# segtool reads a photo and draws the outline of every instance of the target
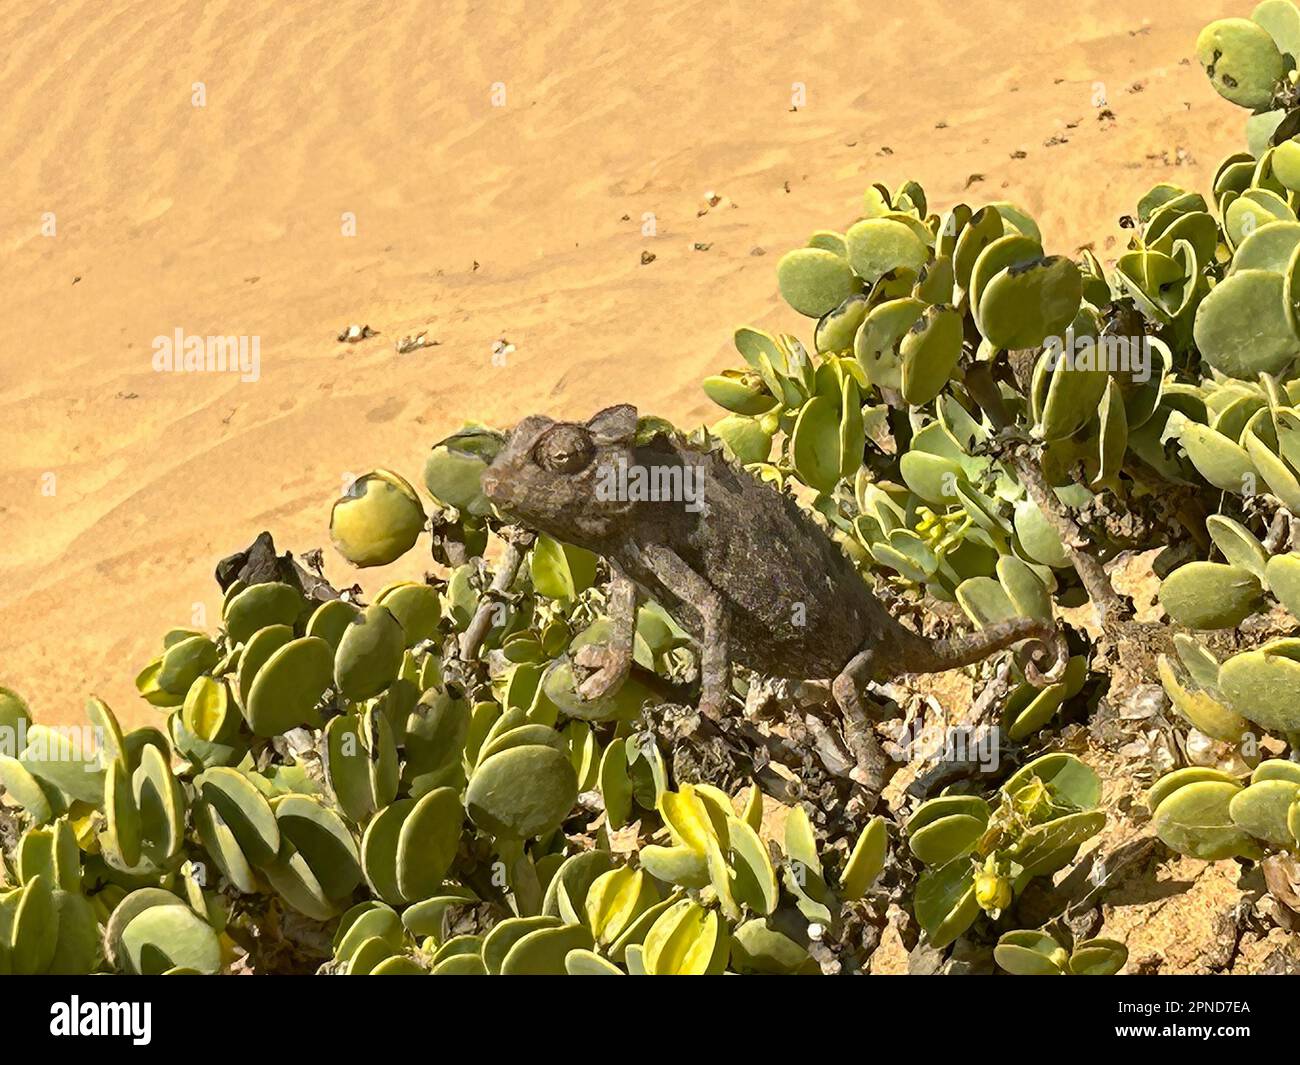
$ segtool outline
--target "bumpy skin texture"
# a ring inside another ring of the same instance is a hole
[[[936,672],[975,662],[1021,639],[1047,640],[1055,629],[1050,623],[1021,618],[948,640],[928,640],[902,625],[884,609],[839,547],[798,503],[728,462],[719,450],[702,451],[662,433],[637,443],[637,410],[626,404],[601,411],[584,424],[557,422],[539,415],[521,421],[481,480],[486,495],[502,512],[535,530],[603,555],[615,571],[616,630],[633,624],[636,587],[663,604],[701,643],[701,712],[714,717],[724,713],[732,661],[764,674],[795,679],[832,679],[835,698],[846,718],[846,737],[859,765],[854,779],[877,790],[886,771],[859,693],[862,683],[908,673]],[[618,686],[631,666],[630,634],[624,631],[607,652],[588,652],[585,664],[600,669],[582,693],[590,697]],[[656,500],[610,496],[611,471],[649,471],[658,482],[695,488],[687,497]]]

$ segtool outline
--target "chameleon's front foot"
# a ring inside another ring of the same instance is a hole
[[[593,671],[578,683],[578,693],[585,701],[594,701],[616,693],[627,679],[633,664],[637,601],[637,591],[634,583],[621,574],[616,574],[610,586],[608,599],[611,632],[608,644],[593,644],[582,647],[574,655],[574,665],[585,671]]]
[[[1007,425],[998,430],[981,443],[974,444],[974,454],[985,456],[1001,461],[1005,461],[1017,452],[1028,452],[1036,458],[1043,448],[1043,442],[1034,438],[1030,433],[1015,425]]]
[[[582,669],[594,671],[578,684],[578,693],[584,701],[596,701],[618,692],[630,673],[632,661],[632,654],[623,654],[613,648],[594,644],[582,647],[574,655],[574,664]]]
[[[726,718],[728,708],[725,694],[719,696],[706,691],[702,695],[697,707],[697,711],[701,718],[705,719],[715,725],[719,724]]]

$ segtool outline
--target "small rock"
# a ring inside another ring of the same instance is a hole
[[[441,341],[429,339],[425,330],[415,335],[405,336],[395,342],[395,349],[398,354],[403,354],[426,347],[438,346]]]
[[[378,335],[378,331],[374,330],[368,325],[351,324],[337,336],[337,342],[356,343],[374,336]]]

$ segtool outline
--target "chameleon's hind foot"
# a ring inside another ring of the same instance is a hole
[[[855,761],[854,767],[849,774],[850,779],[874,796],[878,796],[887,783],[889,775],[889,760],[875,736],[871,722],[846,723],[845,740]]]
[[[890,760],[879,743],[859,689],[860,680],[869,675],[871,660],[870,651],[855,657],[832,683],[832,694],[844,720],[844,733],[846,744],[855,764],[848,776],[873,798],[878,797],[889,779]]]

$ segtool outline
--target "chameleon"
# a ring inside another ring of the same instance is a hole
[[[868,682],[885,682],[899,675],[941,672],[974,663],[1024,640],[1026,677],[1039,684],[1051,681],[1063,666],[1063,643],[1057,642],[1056,665],[1045,674],[1037,668],[1057,630],[1050,619],[1016,617],[944,639],[929,639],[896,620],[870,589],[850,558],[797,500],[734,464],[718,447],[694,446],[675,432],[640,431],[637,408],[626,403],[603,409],[581,424],[534,414],[518,422],[481,476],[482,492],[503,516],[560,541],[590,550],[607,560],[611,575],[608,596],[612,635],[607,645],[584,649],[590,673],[578,688],[582,698],[594,699],[616,690],[631,671],[637,606],[641,595],[657,600],[700,645],[700,715],[717,722],[725,713],[731,688],[730,669],[737,664],[770,677],[829,682],[844,725],[845,740],[855,764],[849,777],[877,795],[888,777],[887,758],[876,737],[861,691]]]

